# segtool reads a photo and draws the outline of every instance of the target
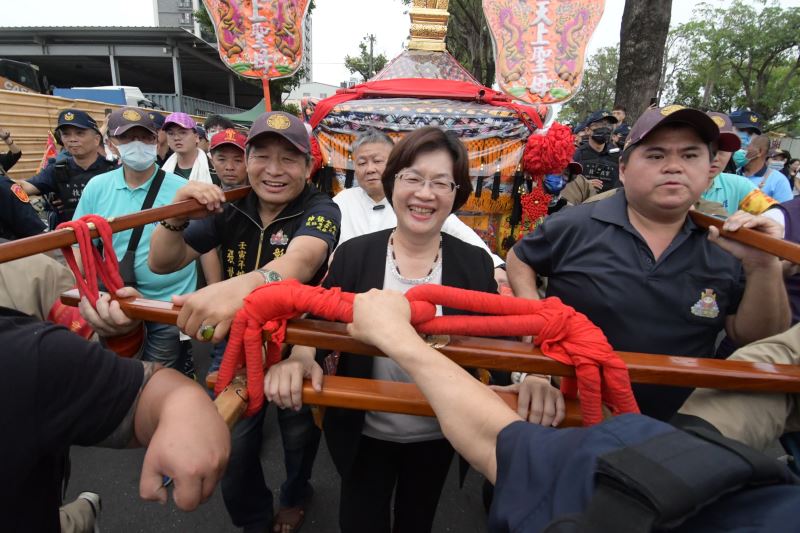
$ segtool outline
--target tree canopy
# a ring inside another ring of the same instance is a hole
[[[693,20],[679,26],[672,31],[668,42],[666,67],[662,84],[663,100],[727,113],[739,108],[747,108],[759,114],[771,130],[794,132],[800,131],[800,30],[800,7],[783,8],[776,1],[758,0],[751,2],[735,0],[722,9],[701,3],[695,10]]]
[[[374,49],[371,59],[369,47],[369,36],[365,36],[359,44],[360,53],[354,56],[347,55],[344,60],[344,66],[352,73],[357,73],[362,77],[362,81],[366,81],[373,77],[378,72],[383,69],[387,62],[387,57],[383,54],[375,54]]]
[[[601,48],[594,54],[589,57],[585,66],[581,86],[577,94],[563,106],[559,114],[559,121],[575,125],[588,117],[592,112],[603,109],[610,110],[615,100],[615,88],[619,59],[619,49],[615,46]]]

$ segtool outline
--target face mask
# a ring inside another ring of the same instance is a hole
[[[595,142],[603,144],[609,141],[611,133],[611,129],[606,127],[602,127],[596,129],[592,131],[591,137]]]
[[[768,164],[768,168],[779,171],[782,171],[784,164],[782,161],[770,161]]]
[[[751,137],[749,133],[745,131],[737,131],[737,133],[741,141],[741,147],[742,149],[746,149],[749,145],[751,140]]]
[[[157,152],[157,148],[155,144],[146,144],[140,141],[133,141],[126,144],[121,144],[117,146],[123,164],[130,167],[134,170],[141,171],[148,169],[156,160]]]
[[[737,168],[741,168],[745,166],[749,161],[746,155],[746,150],[742,149],[735,151],[732,158]]]
[[[559,193],[563,189],[565,185],[565,181],[562,175],[558,174],[552,174],[546,176],[543,183],[545,190],[550,194],[554,195]]]

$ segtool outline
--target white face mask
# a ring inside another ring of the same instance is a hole
[[[133,141],[129,143],[116,145],[119,152],[120,157],[124,165],[128,166],[137,171],[142,171],[148,169],[156,161],[157,153],[157,146],[154,144],[147,144],[140,141]]]
[[[775,170],[781,171],[782,170],[784,166],[784,162],[782,161],[769,161],[768,164],[768,168]]]

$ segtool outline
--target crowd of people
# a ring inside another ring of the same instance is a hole
[[[92,305],[82,298],[79,312],[101,342],[83,339],[46,321],[60,292],[74,283],[62,264],[44,255],[0,265],[0,333],[8,379],[24,379],[15,421],[46,444],[20,439],[10,452],[24,458],[10,470],[12,507],[0,515],[13,530],[83,530],[97,512],[97,498],[89,494],[57,513],[68,445],[149,446],[139,483],[142,498],[166,501],[163,475],[174,479],[176,505],[190,510],[209,497],[218,481],[231,522],[244,531],[297,532],[312,494],[313,464],[323,436],[340,478],[339,528],[345,532],[431,532],[444,481],[456,453],[496,486],[488,518],[491,531],[539,531],[555,520],[579,526],[597,518],[597,505],[624,505],[594,483],[595,466],[615,450],[622,452],[669,439],[738,467],[726,450],[743,444],[759,451],[800,426],[794,395],[738,393],[636,384],[633,390],[643,416],[621,416],[591,429],[560,431],[566,405],[556,380],[544,375],[492,373],[492,387],[518,393],[517,411],[512,411],[480,381],[425,344],[410,325],[405,291],[424,283],[495,293],[506,284],[521,298],[558,297],[600,327],[615,350],[789,364],[800,363],[800,277],[794,265],[696,226],[687,215],[692,208],[724,216],[727,232],[746,228],[800,243],[800,162],[771,144],[755,114],[706,112],[679,106],[651,107],[629,127],[623,107],[593,113],[574,129],[576,150],[561,179],[546,184],[562,206],[500,257],[454,214],[473,192],[466,148],[459,139],[436,127],[417,128],[396,143],[382,132],[366,128],[351,145],[356,186],[331,197],[314,187],[310,130],[299,118],[279,111],[262,114],[245,133],[222,117],[210,116],[201,127],[189,115],[123,107],[110,113],[102,126],[81,109],[62,110],[56,132],[64,149],[35,177],[0,183],[0,230],[7,239],[27,237],[90,213],[110,217],[193,199],[207,207],[203,215],[171,218],[112,236],[125,286],[115,297],[142,296],[182,306],[176,326],[128,318],[108,294]],[[390,358],[374,358],[292,345],[265,375],[265,399],[277,405],[286,471],[277,511],[260,463],[266,405],[228,432],[195,379],[191,339],[214,343],[211,373],[219,368],[233,317],[247,295],[261,285],[288,280],[358,293],[350,334],[381,349]],[[679,523],[691,530],[731,530],[745,511],[760,531],[776,530],[798,520],[784,510],[799,498],[788,470],[772,465],[768,476],[756,468],[737,485],[725,486],[683,514],[639,517],[655,524]],[[321,390],[325,374],[416,383],[434,408],[436,418],[328,407],[319,428],[301,395],[304,378]],[[121,338],[136,339],[137,358],[122,360],[109,351]],[[0,130],[9,150],[0,160],[6,170],[20,157],[9,133]],[[252,188],[243,198],[226,204],[224,191],[245,184]],[[14,278],[24,271],[37,290],[20,291]],[[44,196],[47,213],[36,214],[28,195]],[[440,306],[437,316],[463,312]],[[709,485],[689,475],[681,483]]]

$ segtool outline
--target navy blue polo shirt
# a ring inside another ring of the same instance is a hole
[[[497,476],[494,495],[489,517],[489,529],[492,533],[509,532],[530,533],[543,531],[548,524],[557,518],[584,512],[588,506],[594,491],[594,480],[598,456],[629,446],[634,446],[676,429],[671,426],[641,415],[623,415],[589,428],[554,429],[520,421],[509,424],[498,435],[496,448]],[[709,505],[674,531],[689,532],[747,532],[798,531],[800,519],[796,506],[800,500],[800,486],[775,485],[739,491]]]
[[[258,207],[258,197],[253,191],[240,200],[225,205],[222,213],[192,221],[183,233],[184,241],[200,255],[219,246],[223,269],[223,278],[227,279],[250,272],[283,255],[292,239],[299,236],[311,236],[323,240],[328,246],[328,256],[334,249],[338,241],[341,219],[340,209],[328,196],[306,185],[301,194],[287,205],[268,226],[262,227]],[[319,283],[327,268],[327,260],[309,283],[314,284]]]
[[[548,277],[547,296],[555,296],[585,315],[602,329],[615,350],[699,357],[712,357],[717,336],[724,328],[726,316],[735,314],[744,290],[743,270],[739,260],[707,240],[707,234],[687,217],[679,233],[657,261],[644,240],[628,220],[626,194],[619,193],[607,199],[566,209],[548,217],[535,231],[525,236],[513,249],[517,256],[539,274]],[[671,387],[633,385],[642,413],[661,419],[668,419],[676,411],[690,391]]]
[[[46,226],[31,205],[27,196],[19,185],[6,176],[0,176],[0,237],[12,240],[36,235],[46,230]]]
[[[38,189],[43,194],[54,193],[58,193],[58,188],[56,182],[55,170],[57,162],[65,161],[68,168],[75,175],[86,172],[99,171],[106,172],[109,168],[109,164],[104,157],[98,155],[95,161],[86,169],[81,168],[77,164],[72,156],[68,154],[65,154],[49,159],[48,164],[44,169],[27,181]]]

